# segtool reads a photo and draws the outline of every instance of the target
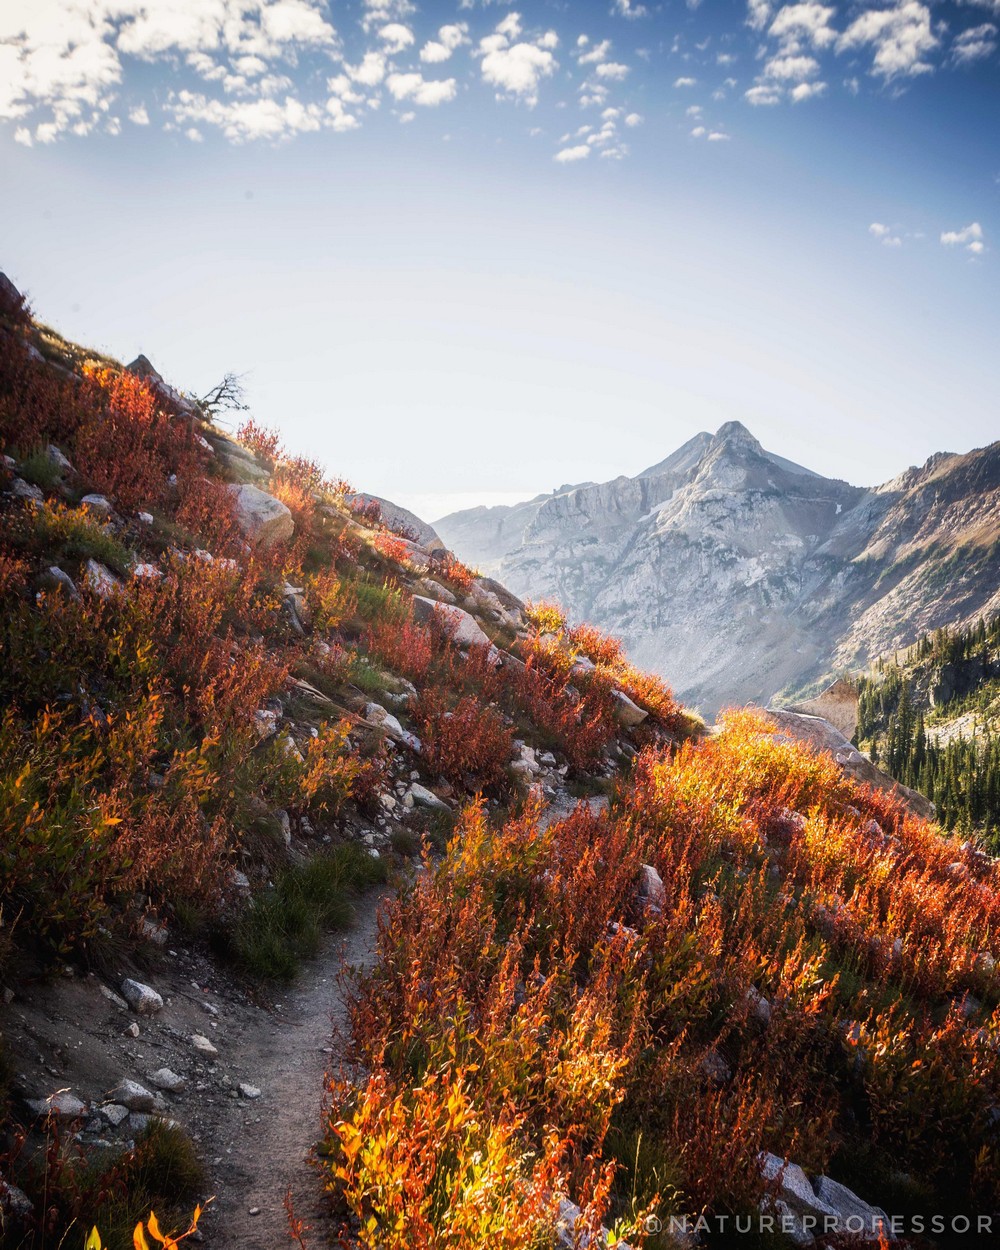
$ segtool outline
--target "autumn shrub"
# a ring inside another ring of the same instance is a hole
[[[422,694],[413,712],[422,743],[422,754],[431,770],[453,783],[467,785],[472,789],[495,790],[502,787],[513,752],[513,733],[495,708],[485,706],[474,696],[464,696],[451,709],[435,691],[429,690]]]
[[[399,565],[404,565],[409,561],[410,549],[405,539],[388,531],[379,531],[373,540],[373,547],[384,559]]]
[[[449,552],[433,556],[428,571],[429,576],[447,585],[460,594],[465,595],[471,592],[475,584],[475,575],[468,567]]]
[[[526,606],[527,615],[529,620],[539,633],[561,633],[566,627],[566,618],[562,609],[555,603],[544,601],[536,603],[528,602]]]
[[[272,462],[278,459],[282,451],[280,436],[277,430],[258,423],[249,417],[237,428],[236,435],[237,440],[263,459]]]

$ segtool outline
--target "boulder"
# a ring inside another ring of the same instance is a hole
[[[193,1034],[190,1038],[191,1044],[198,1053],[208,1057],[213,1058],[217,1056],[219,1052],[212,1042],[206,1036],[199,1034]]]
[[[159,1013],[164,1006],[162,996],[150,987],[144,984],[131,979],[125,979],[121,984],[122,995],[128,1004],[137,1014],[143,1015]]]
[[[657,870],[652,865],[644,864],[640,868],[639,897],[643,905],[662,910],[666,900],[666,892],[664,884]]]
[[[619,690],[614,690],[614,713],[616,721],[624,727],[629,728],[634,727],[643,722],[649,714],[637,705],[623,692]]]
[[[112,511],[112,506],[108,499],[104,496],[96,493],[92,493],[84,496],[80,501],[80,506],[89,512],[99,517],[109,517]]]
[[[173,1093],[183,1092],[187,1083],[185,1078],[165,1066],[152,1073],[149,1078],[151,1083],[158,1088]]]
[[[10,489],[15,497],[34,503],[44,502],[44,493],[38,486],[28,482],[19,477],[15,477]]]
[[[847,1233],[878,1242],[880,1230],[889,1235],[890,1227],[885,1213],[869,1205],[845,1187],[822,1176],[811,1182],[799,1166],[766,1152],[760,1156],[761,1173],[766,1182],[777,1183],[773,1206],[782,1220],[782,1229],[797,1245],[811,1245],[816,1236],[825,1233]]]
[[[53,444],[49,444],[46,448],[46,456],[49,461],[58,471],[61,478],[71,475],[75,472],[73,465],[61,450]]]
[[[230,486],[235,502],[236,519],[243,532],[251,542],[266,547],[291,538],[294,532],[294,520],[288,507],[273,496],[250,484]]]
[[[414,782],[410,787],[408,792],[415,803],[419,806],[438,811],[451,812],[450,806],[424,786]]]
[[[820,717],[803,714],[786,709],[767,709],[767,715],[778,727],[784,740],[802,742],[819,752],[830,753],[847,776],[876,789],[888,792],[916,815],[929,820],[934,818],[935,810],[933,803],[922,795],[897,782],[879,769],[828,721]]]
[[[884,1211],[865,1202],[845,1186],[825,1176],[820,1176],[814,1182],[814,1189],[819,1200],[836,1210],[842,1221],[842,1227],[848,1232],[858,1232],[865,1240],[878,1241],[881,1231],[891,1240],[891,1226],[888,1217]]]
[[[103,599],[110,598],[122,590],[122,583],[107,567],[90,557],[84,567],[83,581],[85,585]]]
[[[29,1100],[28,1105],[33,1114],[39,1117],[51,1117],[57,1120],[79,1120],[87,1113],[87,1107],[84,1102],[68,1090],[61,1090],[46,1098]]]
[[[858,720],[858,691],[856,685],[844,679],[839,679],[813,699],[789,706],[788,710],[796,713],[824,718],[847,739],[852,739],[857,730]]]
[[[109,1103],[126,1107],[129,1111],[142,1112],[149,1112],[154,1110],[157,1105],[156,1095],[137,1082],[129,1079],[122,1079],[114,1088],[107,1093],[106,1098]]]
[[[146,356],[141,354],[126,367],[127,371],[142,379],[164,404],[174,409],[181,415],[192,417],[200,415],[200,410],[196,404],[166,382]]]
[[[412,602],[415,619],[423,622],[433,619],[436,615],[451,632],[456,644],[463,648],[475,645],[491,647],[491,640],[471,614],[459,607],[437,602],[422,596],[413,596]]]
[[[129,1112],[128,1108],[120,1103],[110,1102],[102,1104],[99,1110],[102,1117],[113,1127],[117,1128],[128,1118]]]
[[[17,1222],[29,1219],[35,1210],[31,1200],[23,1190],[0,1177],[0,1229],[5,1228],[5,1218],[9,1217]],[[5,277],[0,273],[0,283]]]
[[[412,534],[413,538],[430,555],[445,554],[446,549],[442,541],[433,528],[409,510],[387,499],[366,493],[354,493],[346,496],[345,500],[349,506],[360,509],[372,503],[378,504],[385,524],[394,531]]]
[[[80,596],[76,586],[71,577],[63,570],[57,566],[49,566],[37,579],[36,583],[40,589],[48,593],[55,592],[63,592],[69,595],[73,600],[78,600]]]

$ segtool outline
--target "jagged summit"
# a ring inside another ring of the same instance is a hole
[[[869,657],[910,643],[923,631],[1000,609],[1000,578],[994,553],[1000,537],[1000,443],[962,455],[941,453],[870,490],[826,477],[767,450],[741,421],[728,421],[713,434],[702,430],[667,457],[634,476],[578,487],[505,508],[457,513],[436,522],[442,541],[531,598],[556,597],[580,618],[593,619],[623,638],[638,663],[671,676],[684,697],[710,712],[725,704],[769,700],[778,690],[800,687],[840,667],[864,665]]]

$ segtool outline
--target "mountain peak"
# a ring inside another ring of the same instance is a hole
[[[722,424],[716,433],[714,441],[718,443],[727,443],[738,446],[763,454],[763,448],[759,442],[741,422],[734,420]]]

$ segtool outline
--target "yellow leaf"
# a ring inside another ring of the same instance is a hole
[[[144,1233],[141,1221],[135,1228],[133,1236],[133,1244],[134,1250],[150,1250],[149,1246]]]
[[[161,1245],[165,1245],[167,1240],[160,1230],[155,1212],[151,1211],[147,1224],[148,1231]]]
[[[86,1241],[84,1250],[102,1250],[102,1242],[98,1230],[95,1225],[92,1229]]]

